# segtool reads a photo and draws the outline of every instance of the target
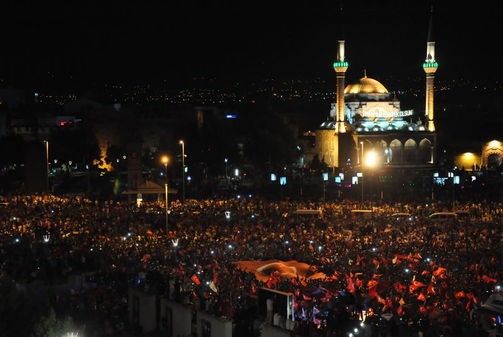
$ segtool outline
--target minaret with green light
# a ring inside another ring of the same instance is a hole
[[[345,80],[345,72],[347,71],[349,64],[345,59],[345,40],[338,40],[337,58],[333,65],[334,69],[336,73],[336,124],[335,129],[336,133],[346,133],[345,114],[345,102],[344,98]]]
[[[435,42],[432,41],[432,31],[433,11],[432,7],[430,17],[426,53],[426,58],[423,64],[423,68],[425,72],[426,76],[425,111],[425,115],[427,119],[427,130],[431,132],[435,132],[434,117],[434,81],[435,73],[438,67],[438,64],[435,59]]]

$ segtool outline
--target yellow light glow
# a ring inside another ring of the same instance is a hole
[[[165,165],[167,165],[169,162],[169,157],[166,155],[165,155],[161,157],[161,163]]]
[[[100,158],[99,160],[95,159],[93,162],[93,164],[98,166],[99,169],[105,170],[108,172],[112,171],[112,165],[106,162],[107,153],[107,149],[108,149],[107,145],[100,144],[99,146],[100,152]]]
[[[497,148],[501,146],[501,142],[496,140],[493,140],[488,143],[488,144],[490,148]]]
[[[454,158],[454,162],[457,167],[461,167],[466,170],[473,170],[475,165],[480,165],[481,161],[480,155],[475,153],[469,152],[465,152]]]
[[[376,152],[372,150],[370,151],[368,151],[365,157],[365,161],[364,162],[366,167],[373,167],[377,164],[378,160],[378,157]]]

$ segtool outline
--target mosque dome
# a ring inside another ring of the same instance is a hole
[[[366,77],[359,79],[358,83],[352,84],[347,85],[344,91],[344,94],[389,94],[388,90],[378,81],[374,79]]]

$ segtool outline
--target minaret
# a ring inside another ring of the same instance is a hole
[[[427,130],[431,132],[435,132],[434,117],[434,81],[435,73],[438,67],[438,64],[435,59],[435,42],[432,41],[433,8],[431,8],[429,25],[427,43],[426,54],[426,58],[423,64],[423,68],[425,72],[426,76],[425,111],[425,115],[427,118]]]
[[[336,133],[346,133],[345,116],[345,102],[344,98],[345,80],[345,72],[347,71],[349,64],[345,60],[345,40],[338,40],[337,58],[333,65],[334,69],[336,73],[336,125],[335,129]]]

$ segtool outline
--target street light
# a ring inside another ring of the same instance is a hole
[[[228,186],[228,169],[227,165],[228,161],[228,158],[226,158],[224,159],[225,165],[225,177],[226,183]]]
[[[182,203],[184,203],[185,199],[185,158],[184,141],[180,139],[179,144],[181,145],[182,153]]]
[[[325,202],[326,198],[326,183],[328,180],[328,173],[324,172],[323,174],[322,172],[323,184],[323,202]]]
[[[378,157],[377,153],[373,150],[368,151],[366,155],[364,157],[363,154],[363,142],[361,142],[362,150],[361,171],[362,171],[361,176],[362,180],[361,185],[362,192],[361,199],[363,204],[363,195],[364,197],[363,188],[363,175],[364,167],[370,168],[375,167],[378,161]]]
[[[49,192],[49,141],[45,140],[43,141],[45,144],[45,148],[46,166],[46,182],[45,186],[46,192]]]
[[[167,170],[167,166],[169,162],[169,156],[165,155],[161,157],[161,162],[164,166],[165,170],[165,226],[166,234],[168,234],[168,181]]]
[[[363,166],[364,160],[363,162],[364,149],[364,145],[363,141],[360,142],[361,146],[361,149],[360,162],[362,174],[361,179],[361,202],[363,206],[364,196],[363,177]]]

